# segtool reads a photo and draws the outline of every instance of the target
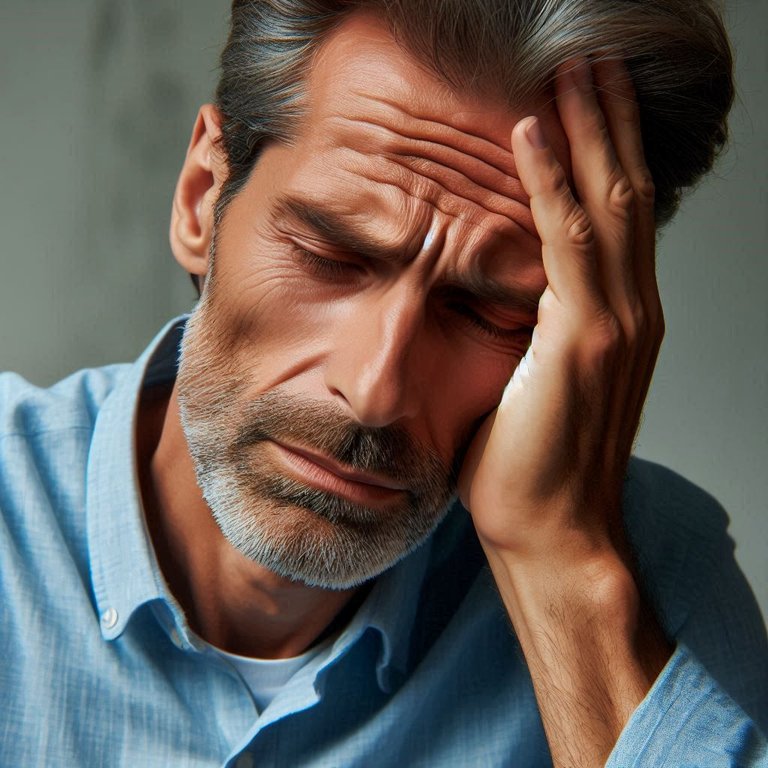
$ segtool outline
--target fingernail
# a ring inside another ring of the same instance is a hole
[[[540,150],[545,149],[548,145],[547,141],[538,118],[533,118],[526,128],[526,136],[530,144],[535,148]]]
[[[584,92],[588,92],[592,91],[593,81],[591,66],[588,60],[584,59],[578,61],[570,70],[571,77],[578,88]]]

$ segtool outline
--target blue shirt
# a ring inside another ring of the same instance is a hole
[[[531,767],[551,764],[529,674],[466,514],[458,505],[426,544],[379,578],[360,609],[325,654],[299,671],[261,713],[234,667],[194,636],[161,574],[146,527],[138,487],[133,431],[140,388],[173,379],[183,320],[164,329],[137,363],[79,372],[47,390],[39,389],[8,373],[0,381],[0,766],[115,766],[181,768],[196,766],[350,766]],[[751,592],[734,561],[724,513],[711,498],[670,471],[633,460],[626,483],[625,514],[645,585],[668,634],[678,640],[675,654],[623,732],[608,764],[612,766],[768,766],[763,731],[768,723],[768,652],[765,630]]]

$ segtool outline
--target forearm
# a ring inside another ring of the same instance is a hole
[[[555,766],[603,766],[633,711],[643,699],[673,651],[642,600],[630,570],[614,550],[574,554],[559,550],[551,559],[526,557],[485,547],[493,574],[526,658]]]

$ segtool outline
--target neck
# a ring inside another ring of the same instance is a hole
[[[210,644],[232,653],[263,658],[285,658],[299,654],[343,624],[364,597],[364,590],[334,591],[311,587],[282,578],[242,555],[225,539],[199,489],[181,425],[175,384],[171,391],[149,391],[142,396],[137,427],[137,444],[142,495],[149,530],[162,572],[175,598],[183,608],[192,629]]]

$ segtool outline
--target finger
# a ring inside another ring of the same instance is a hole
[[[518,123],[512,131],[512,146],[520,179],[530,199],[530,208],[542,246],[542,257],[550,291],[560,303],[593,308],[606,305],[597,276],[594,246],[594,232],[589,218],[573,196],[565,173],[546,139],[538,117],[528,117]]]
[[[655,191],[652,177],[646,163],[641,128],[640,111],[631,77],[623,61],[616,59],[604,59],[595,63],[593,69],[597,91],[608,131],[619,162],[627,175],[634,191],[635,233],[638,253],[635,262],[635,275],[642,301],[649,315],[654,315],[660,308],[655,272],[655,246],[656,230],[654,214]]]
[[[635,189],[641,190],[644,185],[652,182],[646,163],[641,131],[641,118],[635,90],[630,74],[622,60],[605,58],[594,61],[592,68],[597,97],[601,106],[608,132],[618,160]]]
[[[631,92],[624,91],[613,101],[601,102],[595,90],[588,61],[580,60],[560,69],[556,82],[556,93],[560,117],[570,145],[576,191],[592,221],[596,232],[598,268],[612,312],[619,322],[622,333],[622,353],[615,358],[617,366],[611,388],[611,406],[605,438],[606,457],[622,464],[627,460],[631,450],[655,359],[654,334],[648,332],[646,305],[653,305],[652,288],[647,285],[641,290],[637,276],[653,261],[653,237],[649,241],[648,209],[639,210],[636,205],[637,191],[632,183],[643,179],[643,164],[638,112],[632,112]],[[634,122],[629,138],[622,135],[621,120]],[[632,176],[624,166],[625,162],[632,170]],[[626,87],[628,78],[621,83]]]
[[[634,271],[642,312],[635,312],[636,329],[640,344],[631,378],[636,383],[633,401],[628,403],[627,424],[638,424],[650,381],[650,374],[657,358],[664,331],[663,315],[655,272],[655,249],[656,231],[654,211],[654,186],[652,177],[646,163],[642,136],[640,111],[633,82],[624,62],[617,58],[598,60],[593,67],[596,88],[610,137],[619,161],[627,175],[634,191],[634,214],[635,248]]]
[[[570,145],[574,182],[577,196],[592,221],[598,244],[599,269],[604,288],[610,304],[623,326],[631,331],[633,306],[638,299],[633,261],[634,236],[633,189],[614,149],[609,130],[594,88],[590,63],[584,58],[567,64],[558,71],[555,87],[559,115]]]

